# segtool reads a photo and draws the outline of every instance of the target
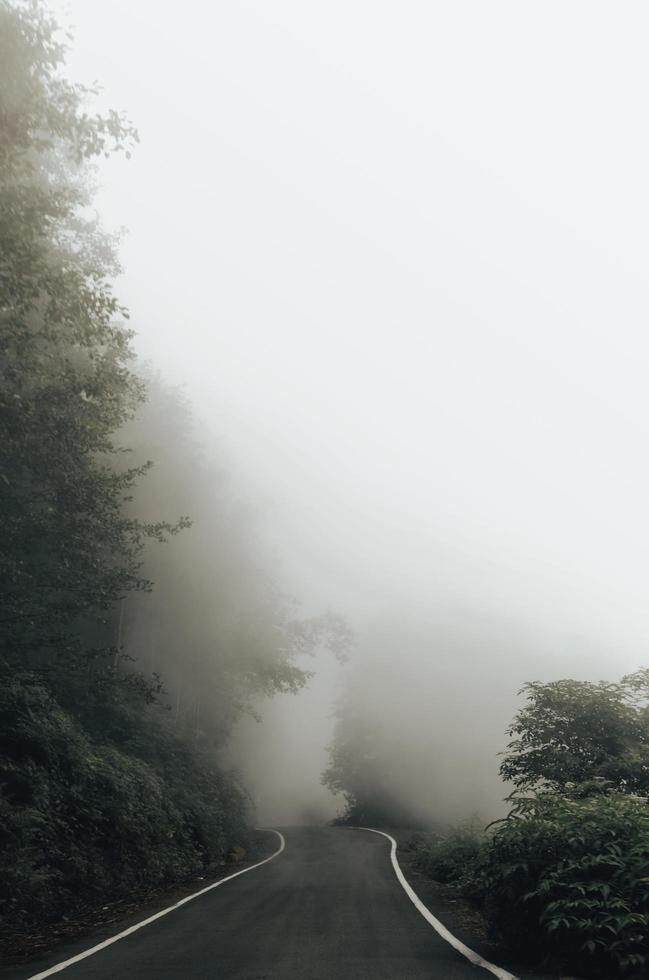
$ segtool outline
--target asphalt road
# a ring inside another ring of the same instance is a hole
[[[298,828],[284,831],[287,849],[274,860],[226,883],[58,974],[62,980],[317,980],[480,980],[491,975],[471,965],[436,934],[414,907],[396,879],[389,858],[389,841],[371,833],[340,828]],[[61,951],[46,962],[14,975],[26,978],[81,950],[83,946],[67,953]]]

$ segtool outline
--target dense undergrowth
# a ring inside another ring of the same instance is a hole
[[[209,752],[199,752],[173,733],[167,719],[122,704],[121,716],[127,720],[119,739],[107,739],[99,731],[86,728],[35,677],[29,675],[6,678],[0,689],[0,723],[3,733],[0,774],[0,924],[19,928],[69,915],[85,903],[122,895],[143,886],[172,882],[225,860],[230,850],[245,839],[246,800],[239,786],[217,766]]]
[[[600,788],[584,795],[577,787],[569,795],[551,791],[517,799],[509,816],[484,832],[474,825],[456,827],[445,836],[417,835],[409,842],[415,864],[432,878],[455,885],[483,910],[493,935],[530,962],[551,959],[581,974],[603,977],[644,975],[649,961],[649,809],[646,800]]]

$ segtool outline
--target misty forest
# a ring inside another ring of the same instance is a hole
[[[291,2],[200,5],[114,5],[0,0],[0,459],[2,623],[0,665],[0,978],[44,976],[61,969],[79,977],[461,978],[466,976],[640,978],[649,972],[649,549],[646,369],[649,335],[625,283],[642,263],[552,230],[535,251],[517,224],[545,230],[555,219],[514,192],[505,207],[507,176],[466,161],[483,136],[461,84],[435,107],[407,102],[436,59],[455,58],[465,28],[479,50],[479,4],[461,3],[473,26],[460,26],[450,3],[407,5],[392,43],[393,10],[352,3],[346,40],[317,12]],[[389,835],[408,887],[459,942],[450,945],[411,905],[391,867],[389,842],[363,827]],[[541,128],[563,92],[533,88],[533,68],[521,68]],[[603,45],[614,6],[576,4],[595,33]],[[616,35],[619,59],[636,64],[629,6]],[[621,194],[613,150],[596,178],[601,196]],[[501,1],[492,8],[522,45],[523,14]],[[518,144],[498,134],[517,172],[526,166],[526,120]],[[459,146],[443,101],[476,132]],[[628,182],[640,187],[649,146],[644,136]],[[140,930],[139,922],[189,896],[192,902]],[[625,247],[647,258],[643,232],[628,232]],[[601,120],[584,113],[583,153]],[[426,163],[443,152],[429,200]],[[614,118],[626,74],[602,111]],[[428,110],[445,136],[424,137]],[[519,256],[527,247],[537,273],[520,271]],[[553,138],[569,141],[568,108]],[[559,10],[549,5],[541,49]],[[631,108],[614,131],[624,141]],[[569,161],[561,179],[578,186]],[[396,44],[394,79],[385,59]],[[602,222],[618,220],[604,200]],[[574,260],[571,282],[559,267]]]

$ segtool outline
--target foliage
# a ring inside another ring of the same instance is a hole
[[[322,782],[335,794],[342,794],[345,801],[345,810],[336,822],[355,826],[417,826],[417,821],[413,815],[399,800],[397,794],[391,789],[389,775],[386,771],[383,741],[385,734],[379,727],[354,712],[348,704],[340,708],[335,728],[333,740],[328,749],[331,764],[322,774]]]
[[[0,726],[4,734],[0,763],[0,923],[6,927],[45,921],[70,913],[81,904],[129,889],[181,878],[224,859],[232,843],[242,839],[245,816],[245,798],[233,779],[220,771],[212,760],[177,737],[151,707],[148,715],[132,702],[129,737],[120,744],[93,737],[31,676],[12,677],[0,689]]]
[[[469,821],[455,825],[444,834],[418,833],[411,838],[408,845],[413,857],[415,865],[425,874],[437,881],[454,885],[462,890],[464,894],[475,899],[481,898],[483,891],[483,870],[487,859],[489,839],[475,818]]]
[[[145,514],[160,520],[167,513],[192,513],[192,526],[162,549],[153,542],[143,550],[143,572],[156,583],[153,592],[130,595],[122,605],[122,646],[142,672],[162,674],[177,727],[194,739],[199,735],[222,744],[241,711],[254,712],[260,699],[282,692],[298,692],[309,677],[309,656],[322,646],[343,660],[353,639],[348,627],[332,611],[306,619],[297,602],[279,590],[268,574],[268,565],[247,509],[234,491],[233,479],[225,472],[222,455],[216,464],[197,444],[190,410],[182,392],[168,387],[153,372],[147,372],[147,402],[122,432],[122,438],[139,457],[155,457],[156,465],[135,490],[128,511],[135,517]]]
[[[490,848],[486,877],[488,914],[492,927],[510,945],[529,955],[551,952],[580,971],[608,977],[644,971],[649,965],[649,806],[645,799],[609,790],[603,782],[575,788],[568,794],[548,790],[531,797],[515,797],[511,814],[497,825]]]
[[[501,767],[502,774],[521,788],[510,797],[511,813],[481,834],[474,825],[461,825],[446,835],[416,834],[410,845],[418,868],[437,880],[452,883],[483,907],[493,935],[529,960],[549,959],[582,975],[608,978],[645,976],[649,965],[649,833],[648,722],[649,671],[641,670],[614,684],[563,680],[547,684],[527,684],[528,701],[508,731],[514,736]]]
[[[118,269],[112,242],[86,214],[90,199],[84,162],[95,155],[131,146],[138,135],[119,113],[93,117],[85,110],[90,91],[65,81],[58,72],[65,53],[54,25],[38,3],[14,4],[1,0],[0,11],[0,496],[4,522],[0,558],[3,622],[0,656],[11,663],[50,665],[56,657],[68,664],[77,659],[81,646],[74,628],[82,617],[101,617],[128,590],[147,587],[140,573],[141,552],[147,537],[163,538],[184,525],[134,520],[124,513],[123,504],[135,482],[148,468],[146,462],[121,471],[110,463],[119,451],[112,434],[131,415],[143,396],[142,384],[130,369],[129,331],[122,324],[127,315],[113,294],[110,279]]]
[[[526,685],[527,703],[519,712],[509,730],[512,739],[501,766],[501,775],[521,789],[544,785],[560,788],[572,782],[580,783],[599,777],[606,779],[622,792],[649,794],[649,670],[642,670],[625,677],[618,683],[595,683],[565,679],[545,684],[534,682]]]

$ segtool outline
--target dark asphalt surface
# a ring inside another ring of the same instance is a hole
[[[283,831],[287,848],[274,860],[226,883],[57,975],[64,980],[481,980],[492,975],[471,965],[444,942],[419,914],[399,884],[389,861],[389,841],[371,833],[341,828],[296,828]],[[24,979],[93,945],[92,939],[72,949],[63,950],[12,975]]]

